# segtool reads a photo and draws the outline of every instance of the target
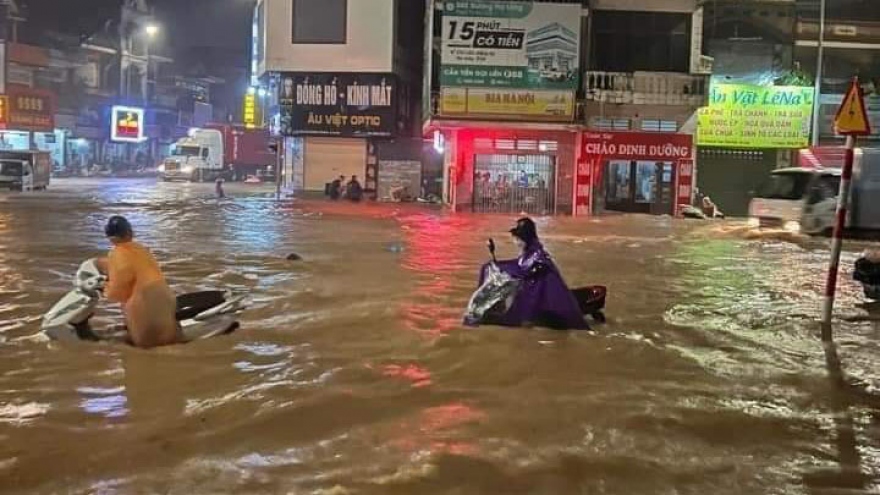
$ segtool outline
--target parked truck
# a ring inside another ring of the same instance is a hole
[[[0,188],[21,191],[44,190],[49,186],[52,169],[52,161],[49,152],[23,150],[19,151],[11,150],[1,150],[0,155]]]
[[[842,148],[817,148],[812,150],[802,150],[800,154],[800,167],[775,170],[771,175],[762,189],[756,193],[750,205],[750,222],[754,228],[777,228],[814,235],[829,234],[834,226],[844,155]],[[880,195],[880,149],[865,149],[855,149],[851,202],[846,225],[848,230],[880,230],[880,204],[877,200]]]
[[[248,129],[242,126],[217,124],[190,130],[189,135],[175,143],[172,153],[159,167],[161,180],[213,181],[220,177],[228,180],[235,179],[243,179],[250,175],[264,175],[267,170],[274,170],[276,158],[269,150],[269,139],[268,131],[260,129]]]

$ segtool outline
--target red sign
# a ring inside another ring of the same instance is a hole
[[[678,171],[675,187],[676,213],[678,204],[690,204],[693,191],[694,163],[693,139],[691,135],[670,133],[636,132],[613,132],[587,131],[582,134],[580,150],[576,165],[574,203],[574,215],[579,216],[592,214],[593,189],[601,183],[605,164],[609,160],[641,160],[673,163]]]
[[[676,215],[681,215],[681,206],[686,206],[691,204],[693,193],[694,165],[694,160],[681,160],[679,163],[676,188]]]
[[[691,135],[670,133],[634,132],[590,132],[583,133],[583,151],[586,156],[597,155],[605,158],[622,159],[673,161],[693,158],[693,140]]]
[[[35,89],[15,86],[10,86],[9,90],[6,127],[11,130],[19,130],[41,132],[52,132],[54,128],[54,97],[51,93]]]

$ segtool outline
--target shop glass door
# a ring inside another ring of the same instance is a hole
[[[665,201],[660,193],[665,190],[659,184],[671,182],[670,174],[664,168],[662,163],[649,161],[610,160],[606,166],[606,185],[605,210],[638,213],[657,213],[658,205]]]
[[[523,212],[533,215],[553,214],[555,202],[555,157],[548,155],[493,155],[475,155],[474,166],[473,208],[476,213],[518,213]]]

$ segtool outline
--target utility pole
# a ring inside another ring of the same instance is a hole
[[[823,76],[824,54],[824,44],[826,17],[826,0],[820,0],[820,6],[819,29],[817,47],[817,65],[814,84],[814,95],[812,119],[812,137],[811,142],[813,147],[818,147],[820,139],[820,132],[819,128],[821,95],[821,83]]]

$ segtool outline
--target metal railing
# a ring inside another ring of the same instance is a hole
[[[705,104],[707,95],[708,77],[681,73],[657,72],[636,72],[632,73],[593,71],[589,71],[584,74],[585,96],[587,101],[614,103],[667,105],[700,106]]]

